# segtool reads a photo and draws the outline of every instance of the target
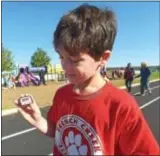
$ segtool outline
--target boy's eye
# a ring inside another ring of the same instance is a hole
[[[73,63],[78,63],[82,60],[72,60]]]
[[[82,61],[84,60],[82,58],[78,59],[66,58],[62,57],[64,56],[59,55],[60,60],[65,60],[63,59],[67,60],[66,59],[71,62],[75,64],[77,64]]]
[[[76,56],[72,56],[70,57],[71,61],[76,63],[82,61],[84,59],[82,57]]]
[[[72,60],[73,63],[81,63],[79,62],[83,61],[83,59],[79,59],[77,60]]]

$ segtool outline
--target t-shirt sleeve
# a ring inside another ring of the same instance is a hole
[[[120,135],[119,136],[118,141],[117,139],[118,145],[119,153],[123,155],[158,155],[160,154],[160,150],[159,146],[154,137],[146,121],[145,120],[143,115],[135,100],[133,98],[129,97],[127,99],[126,97],[124,104],[121,109],[121,113],[119,115],[119,121],[121,125]],[[129,106],[126,104],[125,103],[125,102],[129,102]]]

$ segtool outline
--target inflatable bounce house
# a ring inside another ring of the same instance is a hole
[[[25,67],[20,67],[18,77],[17,75],[16,79],[18,82],[18,86],[22,87],[26,86],[30,86],[28,85],[32,84],[36,86],[39,86],[40,84],[40,78],[32,73],[36,73],[42,71],[46,72],[47,69],[44,67],[33,67],[29,68],[28,66]]]

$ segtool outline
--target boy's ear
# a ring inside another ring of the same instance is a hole
[[[101,65],[105,65],[106,61],[107,62],[111,55],[111,51],[107,50],[105,51],[104,52],[104,53],[102,57],[101,58]]]

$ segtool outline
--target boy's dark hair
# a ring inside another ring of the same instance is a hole
[[[61,46],[69,53],[73,56],[79,55],[80,52],[86,52],[90,55],[96,60],[99,60],[105,50],[112,50],[113,45],[117,31],[117,24],[116,19],[114,14],[111,10],[105,9],[103,10],[91,5],[86,4],[78,7],[62,17],[59,22],[57,27],[54,33],[54,43],[55,49],[56,49]]]

